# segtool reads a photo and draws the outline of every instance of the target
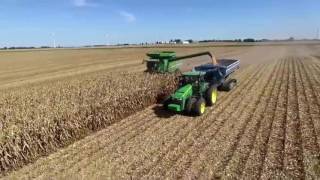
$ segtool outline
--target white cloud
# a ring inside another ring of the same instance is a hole
[[[119,13],[126,21],[132,23],[130,22],[135,22],[136,20],[136,19],[135,15],[126,11],[119,11]]]
[[[98,5],[92,2],[89,2],[89,0],[71,0],[73,1],[73,5],[77,7],[93,7]]]

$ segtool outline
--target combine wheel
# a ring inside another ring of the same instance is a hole
[[[208,106],[211,106],[215,104],[217,100],[218,92],[216,87],[212,86],[207,90],[206,95],[206,102]]]
[[[206,109],[206,103],[204,99],[202,98],[200,98],[200,100],[199,98],[195,104],[195,110],[194,108],[195,115],[200,116],[204,114]]]

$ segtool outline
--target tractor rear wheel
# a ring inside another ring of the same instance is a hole
[[[206,101],[208,106],[211,106],[215,104],[217,100],[218,92],[216,87],[212,86],[207,90],[206,95]]]
[[[206,103],[204,99],[202,98],[200,98],[200,100],[199,98],[195,104],[195,110],[194,108],[195,115],[200,116],[204,114],[206,109]]]

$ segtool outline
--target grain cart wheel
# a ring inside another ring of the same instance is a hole
[[[194,108],[195,115],[200,116],[204,114],[206,109],[206,103],[204,99],[202,98],[200,98],[200,100],[199,98],[195,104],[195,110]]]
[[[191,98],[187,99],[187,101],[185,111],[187,114],[191,114],[193,110],[193,108],[197,100],[196,98]]]
[[[217,98],[218,92],[216,87],[212,86],[207,90],[206,95],[206,101],[208,106],[211,106],[215,104],[217,100]]]
[[[232,90],[237,84],[237,80],[235,79],[231,79],[225,82],[220,86],[217,88],[221,91],[226,91],[228,92]]]
[[[237,82],[237,80],[236,79],[232,79],[228,81],[225,87],[225,91],[230,91],[236,86]]]

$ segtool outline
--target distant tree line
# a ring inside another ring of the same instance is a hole
[[[33,49],[36,47],[4,47],[0,49],[7,50],[20,49]]]
[[[200,43],[211,42],[263,42],[278,41],[294,41],[296,40],[292,37],[291,37],[287,39],[278,40],[262,39],[247,38],[243,39],[226,40],[214,40],[216,39],[210,40],[205,40],[199,41]]]
[[[242,40],[241,39],[229,40],[220,40],[213,39],[209,40],[203,40],[199,41],[200,43],[215,42],[242,42]]]
[[[14,46],[10,47],[6,47],[0,48],[0,50],[13,50],[17,49],[15,50],[24,49],[47,49],[52,48],[54,47],[46,46],[35,47],[33,46]],[[64,48],[61,46],[57,46],[59,47],[55,47],[58,48]]]
[[[137,45],[143,45],[143,46],[147,45],[158,44],[181,44],[190,43],[188,44],[195,43],[199,43],[218,42],[249,42],[247,43],[254,42],[268,42],[272,41],[276,42],[289,41],[295,41],[294,37],[290,37],[287,39],[274,40],[264,39],[256,39],[252,38],[238,39],[231,39],[233,40],[227,39],[223,40],[211,39],[197,41],[192,39],[183,40],[178,38],[176,39],[172,39],[169,41],[157,41],[153,43],[146,42],[144,43],[140,43]],[[6,50],[25,49],[33,49],[37,48],[42,49],[49,49],[54,47],[46,46],[37,47],[29,46],[13,46],[11,47],[6,47],[0,48],[0,50]],[[81,46],[84,47],[103,47],[107,45],[100,44],[96,44],[98,45],[93,45]],[[124,46],[135,45],[137,44],[121,43],[117,44],[114,45],[116,46]],[[75,48],[73,47],[67,47],[59,46],[55,48]],[[311,40],[309,39],[300,39],[303,40]]]
[[[172,39],[168,42],[171,44],[182,44],[184,41],[190,43],[194,43],[195,41],[191,39],[186,40],[178,39]]]
[[[248,39],[244,39],[243,42],[256,42],[256,40],[252,38],[246,38]]]
[[[215,42],[254,42],[263,41],[261,40],[256,40],[252,38],[247,38],[245,39],[236,39],[232,40],[228,39],[224,40],[218,40],[214,39],[210,40],[203,40],[199,41],[200,43]]]

